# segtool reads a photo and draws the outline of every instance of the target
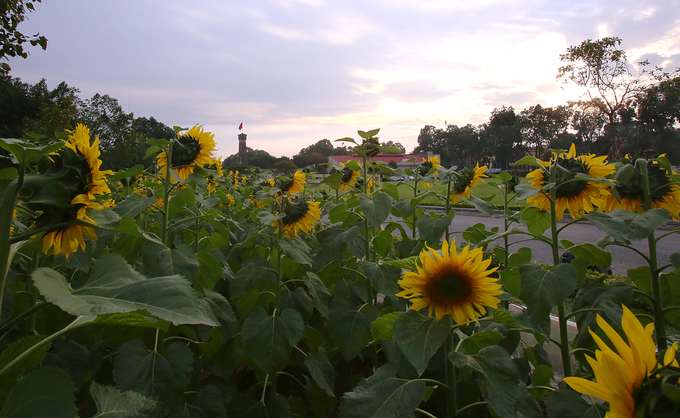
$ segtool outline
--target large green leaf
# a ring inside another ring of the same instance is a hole
[[[479,331],[464,339],[462,343],[462,346],[468,354],[478,354],[481,349],[493,345],[498,345],[499,342],[504,339],[504,336],[498,332],[494,331]]]
[[[626,243],[631,241],[635,241],[645,239],[654,231],[665,225],[671,220],[669,212],[665,209],[657,208],[641,213],[637,213],[622,209],[618,209],[607,213],[596,212],[592,212],[586,215],[586,218],[592,222],[599,228],[608,233],[617,241]]]
[[[414,271],[417,271],[417,261],[419,260],[419,256],[414,256],[406,258],[395,260],[391,260],[383,262],[383,264],[388,265],[394,266],[402,269],[406,269]]]
[[[302,336],[304,325],[304,321],[298,312],[290,308],[284,309],[280,316],[271,316],[261,307],[257,307],[243,323],[242,332],[243,343],[253,361],[267,374],[271,374],[283,369],[291,356],[291,352]]]
[[[360,204],[363,210],[365,216],[368,220],[370,224],[379,228],[389,215],[392,204],[392,198],[387,193],[379,192],[373,195],[374,199],[369,198],[367,195],[363,193],[359,194]]]
[[[533,399],[527,401],[525,397],[527,390],[521,379],[518,371],[508,353],[502,348],[498,346],[491,346],[483,349],[476,355],[467,355],[457,352],[452,352],[449,357],[458,368],[470,368],[483,376],[483,394],[491,409],[501,418],[516,418],[521,407],[524,416],[542,418],[541,409]]]
[[[308,272],[301,277],[307,289],[308,294],[312,300],[314,307],[324,316],[328,316],[328,302],[331,298],[331,295],[323,281],[313,272]]]
[[[401,269],[397,267],[388,265],[379,265],[373,262],[367,261],[361,263],[362,269],[374,288],[380,293],[387,296],[392,297],[401,290],[397,283],[401,276]]]
[[[53,303],[72,315],[93,315],[130,312],[138,310],[145,310],[157,317],[177,324],[195,324],[216,325],[213,321],[207,316],[189,282],[177,275],[161,277],[146,278],[134,270],[117,254],[109,254],[104,256],[94,264],[90,276],[84,285],[73,291],[64,276],[51,268],[40,268],[35,270],[32,275],[35,285],[48,302]]]
[[[149,350],[141,340],[128,340],[119,347],[114,364],[113,377],[117,387],[124,391],[133,390],[141,394],[166,399],[170,398],[175,394],[185,389],[189,383],[194,361],[194,356],[191,350],[183,343],[175,342],[166,347],[162,354],[155,350]]]
[[[130,418],[145,417],[152,413],[156,406],[155,400],[134,391],[121,392],[116,388],[112,386],[106,386],[93,382],[90,387],[90,393],[95,403],[97,411],[91,418]]]
[[[399,316],[405,314],[399,311],[395,311],[381,316],[374,321],[371,325],[371,332],[373,336],[373,339],[377,342],[384,340],[392,339],[393,335],[393,326],[395,321]]]
[[[602,248],[589,243],[582,244],[570,247],[569,249],[575,257],[585,259],[589,265],[605,268],[610,266],[612,261],[612,257],[610,253]]]
[[[541,210],[535,207],[526,207],[521,213],[521,218],[526,224],[529,232],[536,235],[543,235],[544,232],[551,227],[550,211]]]
[[[418,311],[409,310],[409,311],[395,319],[392,330],[394,340],[409,361],[420,374],[424,372],[431,357],[439,350],[446,338],[452,330],[451,315],[446,315],[440,320],[429,317],[424,317]]]
[[[327,354],[323,347],[319,347],[318,353],[309,352],[304,361],[305,367],[307,367],[314,382],[330,396],[335,397],[334,391],[335,375],[335,369],[328,359]]]
[[[153,196],[142,196],[130,195],[128,198],[118,203],[113,207],[113,211],[122,217],[134,218],[145,210],[153,205],[157,200],[157,198]]]
[[[180,245],[175,249],[171,249],[165,246],[157,244],[153,242],[148,242],[144,245],[143,252],[144,264],[140,270],[148,275],[170,276],[175,275],[181,275],[190,282],[194,281],[198,272],[200,267],[200,263],[196,255],[191,247],[187,245]]]
[[[433,247],[438,247],[442,237],[445,232],[447,227],[450,227],[452,220],[451,216],[445,215],[439,217],[435,217],[430,213],[429,213],[417,218],[416,225],[420,238]]]
[[[592,339],[589,329],[595,330],[600,327],[597,324],[597,314],[613,322],[620,322],[622,314],[622,303],[629,307],[633,298],[633,294],[632,287],[625,283],[615,283],[607,287],[603,286],[599,283],[592,283],[580,289],[574,298],[573,312],[585,309],[596,309],[602,311],[588,311],[577,314],[574,318],[578,326],[578,334],[576,338],[576,347],[585,347]]]
[[[357,356],[367,345],[372,340],[371,328],[371,324],[378,316],[377,309],[372,305],[366,305],[362,309],[358,310],[351,304],[342,299],[335,299],[330,306],[328,324],[327,328],[334,342],[339,346],[341,354],[348,361]]]
[[[585,401],[580,394],[568,389],[563,389],[550,393],[546,398],[547,417],[552,418],[600,418],[604,417],[606,413],[606,409],[603,405],[595,403],[591,405]]]
[[[222,274],[224,269],[223,265],[224,259],[223,252],[216,249],[212,249],[207,251],[199,251],[196,256],[200,264],[193,284],[195,289],[206,289],[211,290],[215,285],[222,278]]]
[[[278,240],[278,242],[284,255],[297,263],[312,266],[311,250],[307,244],[299,237],[295,237],[293,240],[283,239]]]
[[[663,308],[676,307],[680,308],[680,271],[676,269],[669,273],[660,275],[660,287],[663,301]],[[665,312],[665,317],[668,321],[677,326],[680,322],[680,309],[672,309]]]
[[[561,264],[549,270],[543,268],[536,264],[527,264],[520,267],[521,285],[520,297],[527,305],[527,313],[531,321],[537,324],[542,323],[554,307],[563,302],[573,291],[577,284],[577,271],[575,267],[568,264]]]
[[[426,393],[427,388],[424,382],[417,380],[407,380],[395,378],[399,368],[398,364],[389,363],[378,368],[372,376],[364,380],[351,391],[343,396],[340,406],[339,418],[357,418],[361,417],[382,418],[405,418],[410,416],[419,405]]]
[[[11,391],[0,413],[0,418],[72,418],[77,416],[77,411],[74,405],[75,399],[74,395],[75,389],[66,371],[61,369],[43,368],[35,371],[21,379]]]
[[[19,355],[23,353],[31,347],[42,341],[44,337],[39,335],[29,335],[10,344],[3,350],[0,356],[0,370],[4,368]],[[51,343],[46,343],[35,350],[28,356],[24,358],[5,373],[2,379],[9,380],[17,376],[27,369],[38,365],[44,360]]]

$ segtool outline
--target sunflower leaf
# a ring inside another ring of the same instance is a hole
[[[405,418],[410,416],[420,403],[425,395],[427,387],[423,381],[399,379],[396,376],[399,366],[395,363],[389,363],[378,368],[372,376],[362,381],[350,392],[346,393],[343,397],[340,405],[339,418],[369,417],[376,418]]]
[[[67,372],[63,369],[43,368],[35,371],[21,379],[11,391],[0,413],[0,418],[30,417],[37,418],[71,418],[77,416],[77,411],[74,405],[75,398],[74,396],[75,388]]]
[[[176,324],[196,324],[215,325],[202,308],[194,291],[187,280],[177,275],[147,278],[134,270],[117,254],[108,254],[99,259],[92,268],[87,283],[73,291],[66,278],[58,272],[49,268],[40,268],[35,270],[32,275],[35,285],[46,300],[58,306],[67,313],[74,315],[93,315],[113,313],[124,313],[144,309],[153,315]]]
[[[172,343],[166,347],[162,354],[155,350],[149,350],[141,340],[127,340],[118,349],[113,370],[113,378],[118,388],[124,391],[132,390],[146,396],[159,397],[166,399],[173,396],[186,388],[190,381],[190,376],[193,369],[194,354],[184,343],[176,342]]]
[[[311,352],[305,357],[304,364],[309,371],[312,378],[317,385],[326,392],[329,396],[334,397],[335,369],[329,360],[326,352],[323,347],[319,347],[318,353]]]
[[[513,163],[509,165],[515,166],[524,165],[529,165],[538,167],[542,167],[541,160],[535,157],[531,156],[526,156]]]
[[[304,321],[298,312],[290,308],[284,309],[280,316],[271,316],[261,307],[257,307],[243,323],[242,332],[243,343],[253,361],[267,374],[271,374],[283,369],[291,356],[291,352],[302,336],[304,325]]]
[[[516,200],[523,200],[537,195],[541,191],[528,184],[518,184],[515,188]]]
[[[581,394],[577,393],[572,390],[562,389],[548,394],[545,404],[547,408],[548,418],[600,418],[604,416],[606,412],[604,405],[594,403],[589,405],[582,397]]]
[[[471,194],[470,198],[466,198],[462,196],[459,196],[461,200],[473,206],[480,212],[489,215],[493,215],[493,206],[490,202],[483,200],[479,197]]]
[[[372,340],[371,325],[378,316],[377,308],[372,305],[366,305],[360,310],[356,310],[352,304],[342,299],[335,299],[330,306],[328,324],[327,328],[334,342],[339,346],[340,352],[347,361],[351,360],[359,354],[368,344]]]
[[[452,329],[451,315],[446,315],[440,320],[433,318],[423,316],[418,312],[410,309],[409,311],[395,319],[392,330],[394,340],[407,358],[420,375],[424,372],[431,357],[437,352]]]
[[[92,418],[104,417],[109,418],[133,418],[141,415],[144,416],[153,412],[156,406],[156,401],[152,399],[134,391],[130,391],[122,392],[112,386],[105,386],[93,382],[90,387],[90,393],[98,410]]]
[[[470,368],[482,375],[484,382],[482,387],[484,399],[488,402],[491,409],[501,418],[513,418],[517,416],[520,407],[525,417],[543,417],[540,408],[535,401],[526,399],[527,389],[521,380],[518,370],[507,352],[499,346],[490,346],[480,350],[477,355],[467,355],[457,352],[450,353],[449,358],[458,368]]]
[[[520,297],[527,305],[527,313],[531,322],[538,324],[542,323],[548,316],[553,308],[565,300],[572,292],[577,285],[577,269],[569,264],[561,264],[556,266],[549,270],[541,268],[541,266],[536,264],[526,264],[520,267],[521,290]]]
[[[543,235],[544,232],[551,227],[550,211],[541,210],[535,207],[526,207],[521,213],[521,218],[526,224],[529,232],[535,235]]]
[[[383,262],[383,264],[390,265],[404,269],[412,270],[413,271],[417,271],[417,261],[419,260],[419,256],[412,256],[407,258],[395,260],[391,260]]]
[[[610,266],[612,262],[612,255],[607,251],[595,245],[588,243],[573,246],[569,249],[575,257],[585,259],[591,265],[601,268],[605,268]]]
[[[359,194],[360,204],[363,210],[364,216],[366,217],[370,224],[379,228],[389,215],[390,210],[392,206],[392,198],[387,193],[379,192],[374,195],[374,200],[370,199],[367,195],[363,193]]]
[[[428,213],[423,216],[419,217],[416,222],[416,226],[420,237],[427,244],[434,246],[438,246],[444,233],[445,233],[447,227],[451,226],[452,218],[446,214],[440,217],[433,216],[432,213]]]

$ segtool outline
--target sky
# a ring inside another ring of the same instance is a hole
[[[533,105],[556,106],[581,97],[581,88],[555,80],[561,53],[587,39],[617,36],[631,63],[646,59],[670,71],[680,67],[680,0],[465,0],[192,0],[43,0],[19,27],[24,34],[40,33],[48,38],[48,50],[29,47],[29,59],[10,59],[11,75],[34,84],[44,77],[51,89],[63,81],[80,89],[83,100],[99,92],[116,98],[126,112],[189,128],[198,123],[214,134],[219,156],[228,156],[238,151],[238,126],[242,121],[249,148],[265,150],[275,156],[292,156],[320,139],[359,138],[356,131],[380,128],[379,140],[399,142],[410,152],[417,144],[418,133],[426,124],[445,129],[445,124],[476,125],[487,122],[494,108],[511,105],[518,112]]]

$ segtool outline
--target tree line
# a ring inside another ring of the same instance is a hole
[[[421,129],[414,152],[432,151],[440,155],[445,166],[484,164],[503,169],[510,168],[509,164],[529,153],[539,158],[547,158],[551,149],[568,149],[572,142],[578,145],[579,152],[607,155],[613,160],[628,155],[632,157],[654,157],[665,153],[672,164],[680,164],[680,131],[680,80],[678,70],[668,73],[657,67],[649,70],[649,62],[643,60],[633,67],[627,60],[625,52],[620,49],[621,40],[612,36],[593,41],[589,39],[578,45],[569,47],[560,57],[563,64],[558,70],[557,78],[567,83],[574,83],[585,90],[585,99],[553,107],[544,107],[539,104],[517,112],[514,108],[505,106],[494,108],[487,123],[476,126],[469,124],[464,126],[448,125],[441,129],[428,124]]]

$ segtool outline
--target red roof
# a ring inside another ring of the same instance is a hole
[[[382,162],[386,164],[392,161],[399,162],[415,159],[415,163],[418,164],[422,163],[427,156],[424,154],[381,154],[369,159],[371,161],[378,162]],[[357,154],[351,155],[334,155],[328,156],[341,163],[346,164],[350,160],[355,160],[358,162],[362,162],[362,157]]]

